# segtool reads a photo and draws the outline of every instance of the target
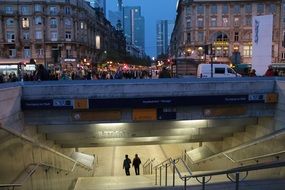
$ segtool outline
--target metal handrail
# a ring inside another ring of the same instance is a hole
[[[158,171],[159,168],[159,183],[161,187],[162,181],[162,168],[165,167],[165,184],[167,187],[167,170],[168,166],[170,166],[172,162],[172,158],[169,158],[165,160],[155,166],[154,165],[155,175],[155,185],[157,185],[158,175],[157,171]]]
[[[233,168],[224,170],[220,170],[216,171],[202,173],[189,176],[188,177],[196,178],[199,177],[213,176],[227,174],[239,173],[251,171],[266,169],[276,168],[281,167],[285,167],[285,161],[274,161],[276,162],[264,163],[254,164],[250,165]]]
[[[73,165],[71,169],[65,169],[54,166],[49,164],[43,163],[33,163],[29,164],[25,170],[24,171],[28,168],[30,167],[28,166],[34,165],[34,167],[28,172],[24,174],[26,174],[21,181],[16,183],[10,184],[0,184],[0,187],[11,187],[16,188],[14,187],[19,187],[23,186],[28,179],[34,174],[39,167],[43,167],[52,168],[58,170],[67,172],[66,175],[69,173],[72,173],[74,171],[75,167],[78,163],[77,160],[74,165]]]
[[[152,174],[153,167],[153,163],[155,159],[156,158],[151,159],[149,158],[143,165],[143,173],[146,174]]]
[[[254,145],[258,143],[273,139],[274,138],[279,137],[277,136],[284,135],[285,133],[285,129],[283,128],[284,129],[277,130],[272,133],[256,139],[250,142],[246,143],[242,145],[239,145],[235,147],[216,154],[208,157],[204,159],[199,160],[194,162],[194,164],[197,164],[205,161],[219,156],[222,155],[226,156],[226,157],[234,163],[240,162],[239,160],[235,160],[228,155],[229,153]],[[253,160],[256,158],[254,157],[250,158],[244,159],[246,161]],[[275,154],[273,153],[275,155],[279,154],[279,152]],[[261,157],[263,157],[264,156],[262,154]],[[267,157],[266,154],[264,157]]]
[[[185,150],[182,154],[183,161],[188,163],[189,162],[191,164],[195,164]],[[188,164],[187,163],[187,165],[188,165]]]
[[[235,174],[235,181],[234,181],[231,179],[232,182],[235,182],[236,188],[234,189],[238,190],[239,188],[239,183],[247,177],[249,171],[254,171],[259,170],[276,168],[285,167],[285,161],[276,162],[275,160],[275,162],[265,163],[256,164],[238,167],[230,169],[222,170],[207,172],[202,173],[193,175],[184,175],[186,176],[179,175],[180,179],[184,181],[184,189],[186,189],[187,184],[185,182],[191,178],[196,178],[198,182],[200,182],[201,183],[203,187],[202,189],[204,190],[205,188],[205,184],[209,182],[212,176],[221,175],[227,175],[227,176],[230,180],[229,175],[231,174]],[[244,178],[240,179],[240,173],[244,173],[242,172],[246,172],[246,176]],[[206,183],[205,177],[210,177],[210,178]],[[198,180],[198,178],[201,178],[202,176],[203,180],[203,181]]]
[[[160,163],[155,166],[154,167],[154,168],[163,167],[165,163],[171,163],[172,162],[172,158],[169,158]]]
[[[0,125],[0,129],[2,129],[15,136],[20,138],[33,144],[36,146],[51,152],[57,155],[70,161],[74,163],[77,163],[77,161],[53,149],[38,142],[37,142],[33,139],[25,135],[10,129],[2,127],[1,123]],[[87,166],[82,163],[78,162],[78,166],[79,165],[84,168],[88,170],[93,169]]]
[[[236,160],[234,160],[234,162],[238,162],[240,163],[252,160],[256,160],[264,158],[272,157],[276,157],[277,155],[284,154],[285,152],[285,150],[281,151],[280,151],[272,153],[262,155],[248,158],[244,159]],[[232,159],[229,155],[225,154],[225,156],[226,156],[230,159]]]
[[[174,167],[178,173],[179,175],[180,177],[181,175],[179,173],[180,173],[178,168],[177,168],[176,164],[180,162],[178,161],[181,161],[184,167],[191,176],[192,174],[192,172],[190,168],[189,167],[182,158],[178,157],[179,158],[173,159],[173,163],[171,163],[175,166]]]
[[[144,168],[147,163],[148,165],[148,163],[151,159],[149,157],[143,165]]]

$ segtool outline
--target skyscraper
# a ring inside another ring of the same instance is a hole
[[[118,11],[122,11],[123,3],[123,1],[122,0],[118,0]]]
[[[118,11],[109,11],[109,19],[112,25],[118,29],[122,29],[125,35],[128,48],[127,51],[132,55],[132,51],[128,51],[128,49],[135,49],[141,57],[145,54],[145,21],[143,16],[141,16],[141,7],[137,6],[128,6],[124,7],[123,5],[123,1],[122,0],[118,0]],[[138,54],[136,53],[135,57]]]
[[[145,21],[143,16],[141,16],[141,7],[139,6],[126,6],[128,7],[123,7],[123,19],[122,26],[123,24],[123,29],[126,39],[127,43],[133,45],[137,46],[144,55],[145,45]]]
[[[168,54],[169,47],[170,43],[171,35],[174,25],[174,21],[170,20],[158,20],[156,24],[156,36],[157,56],[163,54]]]

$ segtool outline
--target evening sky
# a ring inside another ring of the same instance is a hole
[[[145,20],[145,50],[147,55],[152,56],[150,57],[156,56],[156,22],[159,20],[171,20],[175,21],[177,0],[123,0],[123,6],[141,6],[142,16],[144,16]],[[108,11],[109,10],[116,11],[118,10],[117,5],[117,0],[107,0],[107,13]]]

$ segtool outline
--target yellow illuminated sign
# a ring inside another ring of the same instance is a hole
[[[157,120],[157,110],[152,108],[148,109],[134,109],[133,112],[133,120],[136,121],[150,121]]]
[[[76,109],[88,109],[89,107],[88,99],[76,99],[75,101],[74,99],[74,104],[73,108]]]
[[[278,94],[276,93],[268,93],[270,94],[266,94],[265,99],[265,103],[277,103],[278,99]]]
[[[204,116],[209,117],[223,116],[227,116],[244,115],[246,112],[246,108],[243,106],[233,106],[229,107],[222,107],[208,108],[204,109]]]
[[[98,111],[82,112],[73,113],[73,120],[80,121],[116,121],[121,120],[121,112],[119,111],[102,111],[96,110]]]

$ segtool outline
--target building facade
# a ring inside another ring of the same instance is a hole
[[[156,24],[156,44],[157,56],[160,55],[165,54],[163,55],[168,55],[169,51],[169,48],[171,36],[174,25],[174,21],[170,20],[158,20]]]
[[[284,47],[284,11],[285,7],[280,0],[262,0],[258,1],[250,0],[235,0],[225,1],[217,0],[213,1],[207,0],[180,0],[177,9],[177,15],[174,28],[174,31],[171,38],[171,56],[175,59],[187,59],[200,60],[203,62],[210,62],[210,61],[227,63],[228,64],[251,63],[252,53],[252,21],[254,16],[267,15],[273,15],[273,27],[272,50],[272,62],[285,62],[284,55],[285,50]]]
[[[104,14],[106,17],[106,0],[86,0],[84,1],[89,2],[91,7],[95,8],[99,8]]]
[[[8,0],[10,1],[0,0],[0,58],[31,58],[35,59],[37,63],[52,67],[62,67],[69,64],[75,66],[84,61],[95,65],[106,50],[111,49],[121,51],[125,51],[124,36],[114,28],[104,16],[102,12],[96,10],[83,0],[60,0],[50,1],[40,0],[36,1],[24,0]]]

